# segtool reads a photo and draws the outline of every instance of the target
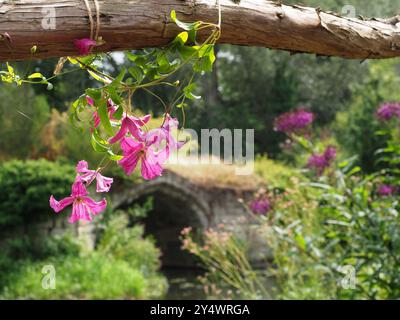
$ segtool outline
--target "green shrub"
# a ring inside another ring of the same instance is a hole
[[[377,197],[374,191],[376,187],[371,177],[358,177],[338,171],[335,182],[303,186],[303,193],[316,187],[320,189],[319,194],[307,203],[298,203],[293,211],[285,200],[274,212],[272,225],[269,229],[268,245],[273,249],[276,268],[269,269],[278,279],[281,299],[398,299],[400,295],[400,276],[398,271],[400,251],[400,225],[398,201],[395,197]],[[347,277],[350,273],[344,270],[354,270],[354,287],[347,287],[350,283]],[[289,199],[292,203],[295,199]]]
[[[335,128],[338,142],[346,148],[347,156],[357,155],[364,170],[368,172],[373,172],[380,168],[375,161],[373,156],[374,151],[384,146],[385,140],[375,134],[381,127],[381,123],[376,119],[375,114],[376,109],[381,103],[391,101],[400,101],[400,96],[398,88],[400,84],[400,79],[397,73],[399,66],[399,62],[395,60],[379,62],[369,62],[369,75],[361,80],[360,83],[353,88],[353,98],[351,103],[346,110],[337,114]]]
[[[294,180],[298,182],[306,180],[304,176],[297,169],[286,166],[276,161],[271,160],[264,156],[258,156],[254,164],[255,168],[255,174],[263,179],[269,185],[275,187],[283,188],[293,186]]]
[[[4,241],[1,245],[0,250],[0,291],[8,283],[10,274],[19,272],[20,267],[27,262],[34,262],[39,261],[53,257],[60,257],[72,255],[78,256],[82,248],[78,240],[67,234],[61,236],[45,237],[39,237],[27,234],[22,236],[15,237]]]
[[[50,114],[50,108],[44,95],[36,95],[33,89],[28,86],[23,86],[19,87],[10,85],[4,86],[3,84],[0,88],[0,159],[19,158],[27,158],[36,153],[36,149],[39,143],[40,137],[40,131],[47,121]]]
[[[7,299],[130,299],[159,298],[165,294],[167,287],[166,279],[158,273],[160,252],[152,241],[143,237],[143,227],[138,225],[132,227],[128,226],[129,217],[124,212],[118,211],[110,216],[103,226],[103,231],[99,233],[98,245],[94,251],[84,253],[78,241],[69,235],[47,238],[27,236],[12,239],[3,243],[0,258],[0,298]],[[41,285],[43,277],[42,268],[47,265],[54,265],[56,272],[56,290],[44,290]],[[141,211],[140,216],[148,209],[136,208],[135,211]]]
[[[75,176],[74,167],[70,165],[61,165],[55,162],[50,162],[45,160],[29,161],[24,161],[14,160],[0,164],[0,188],[2,191],[0,194],[0,228],[20,226],[25,226],[42,221],[51,219],[52,217],[56,218],[49,206],[49,198],[52,193],[57,198],[65,197],[71,193],[71,185]]]
[[[152,274],[157,271],[160,266],[159,257],[160,259],[160,250],[156,248],[154,242],[149,239],[143,237],[144,229],[142,225],[136,225],[132,227],[128,227],[128,223],[129,219],[127,215],[123,214],[117,214],[107,223],[100,240],[97,246],[97,250],[113,258],[124,260],[133,268],[139,269],[145,274]]]
[[[78,255],[82,248],[80,243],[71,234],[65,234],[65,235],[46,237],[39,237],[32,235],[25,235],[9,239],[4,242],[2,246],[2,250],[0,256],[7,256],[13,260],[27,260],[36,261],[45,259],[49,257],[55,256]]]
[[[114,259],[99,253],[92,253],[88,255],[80,257],[69,256],[61,258],[55,258],[40,262],[34,263],[27,263],[21,268],[19,272],[11,274],[8,282],[13,284],[3,290],[2,298],[9,299],[17,298],[20,299],[121,299],[144,298],[148,297],[149,293],[149,280],[138,270],[131,267],[126,261]],[[43,276],[42,269],[44,265],[54,265],[56,272],[56,290],[47,290],[42,288],[41,284]]]

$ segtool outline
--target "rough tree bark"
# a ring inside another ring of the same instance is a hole
[[[400,56],[400,17],[395,17],[388,20],[362,20],[343,17],[316,9],[297,6],[284,5],[264,0],[241,0],[239,5],[231,0],[221,0],[222,8],[222,36],[219,42],[240,45],[256,46],[322,55],[357,59],[378,58],[387,58]],[[73,45],[73,39],[88,37],[89,33],[88,13],[83,0],[0,0],[0,32],[2,40],[0,42],[0,61],[22,60],[31,59],[30,48],[35,45],[39,48],[33,58],[43,58],[72,55],[77,53]],[[216,0],[99,0],[101,15],[101,35],[107,43],[97,51],[109,51],[162,46],[169,42],[179,30],[169,18],[169,14],[172,9],[176,10],[179,18],[184,21],[194,21],[199,20],[216,22],[217,18]],[[46,13],[42,8],[56,8],[56,29],[48,30],[43,28],[43,23]],[[93,1],[91,1],[93,14],[95,11]]]

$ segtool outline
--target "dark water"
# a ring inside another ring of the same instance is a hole
[[[200,269],[190,268],[163,268],[162,273],[167,277],[169,285],[169,289],[165,299],[176,300],[190,300],[207,299],[205,294],[202,285],[198,282],[198,277],[202,275],[202,271]]]

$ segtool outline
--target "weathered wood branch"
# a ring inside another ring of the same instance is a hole
[[[256,46],[322,55],[356,59],[379,58],[387,58],[400,56],[400,17],[387,20],[363,20],[347,18],[315,9],[298,6],[291,6],[263,0],[241,0],[239,5],[230,0],[221,0],[222,8],[222,36],[219,42],[239,45]],[[87,10],[83,0],[15,0],[0,2],[0,32],[3,36],[0,42],[0,61],[24,60],[31,59],[30,48],[36,45],[38,49],[33,58],[45,58],[78,54],[73,45],[73,40],[89,36],[89,22]],[[178,30],[169,17],[170,11],[174,9],[182,21],[194,21],[198,20],[216,22],[218,14],[215,0],[99,0],[101,15],[101,27],[100,34],[107,43],[96,50],[104,52],[129,49],[164,46],[177,34]],[[55,8],[55,29],[45,29],[52,26],[51,13],[46,8]],[[93,15],[95,11],[93,1],[91,1]]]

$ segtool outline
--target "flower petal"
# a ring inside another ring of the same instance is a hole
[[[123,159],[118,161],[117,163],[121,166],[127,175],[130,175],[135,169],[137,165],[140,158],[140,152],[133,152],[131,153],[126,155]]]
[[[85,196],[89,193],[88,192],[85,186],[84,186],[82,178],[78,175],[77,175],[76,179],[72,186],[72,192],[71,196],[75,198],[81,196]]]
[[[74,44],[79,53],[79,55],[84,56],[89,55],[90,53],[91,48],[95,46],[97,43],[97,42],[91,39],[85,38],[81,39],[76,39],[74,40]]]
[[[74,197],[67,197],[59,201],[56,200],[53,195],[51,195],[50,200],[50,207],[57,213],[61,211],[66,207],[72,204],[74,200]]]
[[[128,123],[129,119],[128,118],[124,118],[121,123],[121,125],[120,129],[117,134],[113,137],[109,139],[109,143],[113,144],[124,138],[128,130]]]
[[[84,197],[83,199],[83,203],[89,208],[90,212],[94,215],[96,215],[101,212],[105,210],[107,205],[107,202],[105,198],[98,202],[94,201],[92,198],[88,197]]]
[[[82,201],[76,201],[73,203],[73,207],[71,215],[69,219],[69,223],[74,223],[80,220],[92,221],[92,217],[90,215],[90,208]]]
[[[91,96],[86,96],[86,100],[89,105],[93,107],[94,106],[94,102],[93,98],[89,97]]]
[[[125,137],[127,138],[122,139],[120,146],[123,151],[124,155],[128,155],[133,152],[137,152],[142,149],[143,149],[143,143],[137,141],[129,137]]]
[[[88,168],[88,164],[87,161],[83,160],[82,160],[80,161],[79,161],[76,167],[76,171],[79,173],[83,173],[87,172]]]
[[[159,162],[153,150],[149,148],[142,159],[141,171],[142,177],[146,180],[151,180],[161,175],[163,171],[163,168]]]
[[[97,173],[96,176],[97,184],[96,188],[96,192],[100,193],[105,192],[109,192],[109,191],[113,182],[113,178],[109,178],[104,176],[99,173]]]

